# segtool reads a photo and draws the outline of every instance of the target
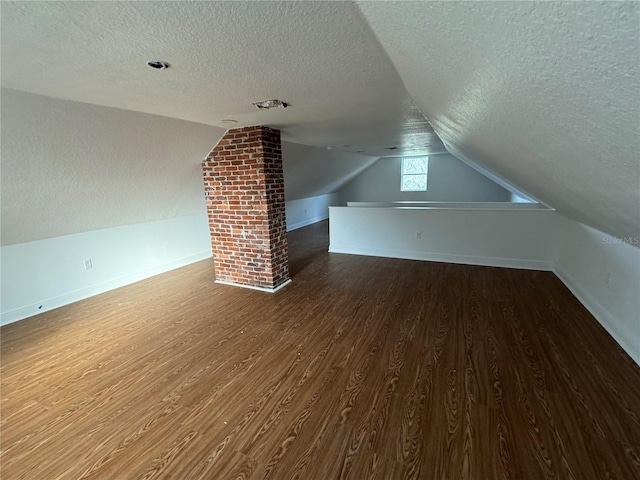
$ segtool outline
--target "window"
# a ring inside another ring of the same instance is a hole
[[[411,158],[402,158],[401,187],[401,191],[427,191],[428,162],[428,157],[411,157]]]

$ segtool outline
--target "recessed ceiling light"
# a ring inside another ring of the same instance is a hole
[[[283,108],[288,108],[289,104],[280,100],[276,99],[270,99],[272,100],[267,100],[255,102],[251,103],[259,109]]]
[[[231,119],[223,119],[222,118],[221,123],[228,124],[232,124],[237,123],[237,120]]]
[[[152,60],[147,62],[147,65],[152,68],[160,70],[168,69],[170,66],[169,62],[158,60]]]

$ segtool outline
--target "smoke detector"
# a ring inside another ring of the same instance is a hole
[[[270,99],[272,100],[267,100],[255,102],[251,103],[259,109],[284,108],[288,108],[289,104],[280,100],[276,99]]]

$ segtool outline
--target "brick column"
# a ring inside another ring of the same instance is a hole
[[[286,228],[283,173],[280,132],[262,125],[228,130],[203,163],[204,183],[215,268],[216,282],[273,291],[289,282],[288,251]]]

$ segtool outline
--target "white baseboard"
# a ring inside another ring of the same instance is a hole
[[[139,272],[134,273],[120,277],[95,285],[71,292],[11,311],[0,314],[0,325],[5,325],[57,308],[127,285],[131,284],[156,275],[209,258],[213,255],[208,251],[186,257]]]
[[[292,279],[287,280],[287,281],[275,288],[270,288],[260,287],[230,282],[218,280],[215,280],[214,283],[230,286],[260,291],[270,293],[274,293],[280,290],[292,282]]]
[[[336,253],[360,255],[381,257],[428,261],[461,264],[522,269],[545,271],[553,271],[553,263],[548,261],[516,259],[495,257],[488,257],[454,254],[447,254],[419,251],[372,248],[367,248],[342,245],[330,245],[329,250],[330,253]]]
[[[564,284],[580,302],[596,319],[614,339],[639,366],[640,364],[640,344],[629,342],[628,339],[634,337],[627,334],[619,326],[620,323],[615,316],[611,315],[594,297],[557,263],[554,264],[553,272]]]
[[[299,222],[294,223],[290,225],[287,225],[287,231],[291,231],[296,230],[315,223],[326,220],[329,218],[329,214],[325,215],[324,215],[316,217]]]

